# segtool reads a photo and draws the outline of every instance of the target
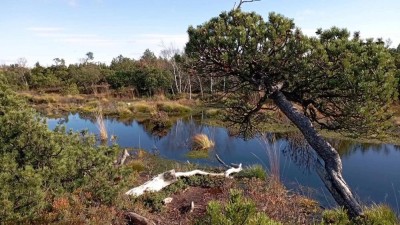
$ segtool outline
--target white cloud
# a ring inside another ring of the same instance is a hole
[[[35,36],[43,38],[47,38],[56,42],[77,45],[97,46],[101,47],[110,46],[116,44],[117,40],[114,40],[100,37],[95,34],[90,34],[82,33],[84,34],[69,33],[66,29],[58,27],[31,27],[26,29],[32,32]]]

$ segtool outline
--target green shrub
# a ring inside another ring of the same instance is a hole
[[[344,225],[350,224],[350,221],[345,210],[342,208],[336,208],[338,209],[326,210],[323,213],[323,224],[327,224]]]
[[[100,147],[96,145],[95,137],[87,134],[70,132],[66,133],[64,128],[57,128],[53,131],[49,130],[46,123],[41,118],[10,90],[0,85],[0,214],[1,222],[8,223],[29,223],[45,213],[50,207],[53,198],[66,193],[71,193],[79,189],[90,193],[91,198],[86,204],[113,204],[118,187],[112,182],[116,174],[113,164],[117,148],[111,147]]]
[[[78,95],[79,93],[79,89],[76,83],[72,83],[70,84],[69,84],[63,87],[61,91],[63,93],[61,94],[68,95]]]
[[[367,223],[373,225],[391,225],[400,224],[400,222],[397,218],[396,215],[393,210],[389,207],[385,205],[377,205],[372,207],[365,210],[365,215]]]
[[[257,164],[244,169],[237,174],[236,177],[243,178],[256,178],[264,180],[267,178],[267,174],[265,170],[262,166]]]
[[[223,186],[221,185],[224,183],[225,179],[224,177],[215,177],[209,176],[197,175],[195,176],[185,177],[179,178],[186,184],[190,186],[197,187],[210,188]]]
[[[233,225],[239,224],[248,225],[280,225],[281,223],[272,220],[268,218],[268,216],[263,213],[258,213],[255,205],[252,201],[247,199],[242,196],[242,192],[238,190],[231,190],[230,195],[229,202],[224,205],[220,202],[214,201],[209,202],[205,218],[201,221],[197,222],[197,224],[210,224]]]
[[[153,193],[147,193],[143,195],[144,196],[140,198],[144,205],[145,206],[150,209],[151,212],[160,212],[162,209],[163,205],[163,201],[166,197],[165,193],[161,192],[157,192]]]

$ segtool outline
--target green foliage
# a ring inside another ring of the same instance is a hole
[[[267,174],[265,170],[262,166],[257,164],[244,169],[245,170],[240,171],[236,176],[240,178],[257,178],[263,180],[264,180],[267,178]]]
[[[190,186],[199,187],[208,188],[221,187],[225,180],[225,178],[221,177],[201,176],[191,176],[189,177],[182,177],[181,180],[186,184]]]
[[[400,222],[396,215],[396,214],[390,207],[383,205],[377,205],[372,207],[365,210],[365,218],[366,216],[365,222],[366,224],[377,225],[386,225],[399,224]]]
[[[3,72],[1,70],[0,73],[0,85],[4,85],[7,84],[7,79]]]
[[[50,67],[46,68],[39,65],[41,64],[37,63],[36,63],[35,67],[31,70],[31,74],[30,87],[35,89],[59,87],[61,84],[61,79],[53,72],[55,72],[54,68]]]
[[[263,213],[258,213],[255,205],[252,201],[247,199],[242,196],[242,192],[237,190],[231,190],[230,195],[229,202],[224,205],[216,201],[212,201],[208,203],[206,216],[203,220],[198,222],[198,224],[211,224],[232,225],[236,224],[251,225],[255,224],[264,225],[277,225],[281,224],[270,219]]]
[[[62,90],[62,94],[67,95],[75,95],[79,94],[79,89],[76,83],[70,83],[72,84],[67,84]]]
[[[111,204],[115,199],[117,190],[113,180],[117,173],[113,166],[113,161],[117,148],[97,147],[95,137],[82,133],[65,132],[64,128],[58,128],[54,131],[50,131],[42,119],[12,92],[0,84],[0,210],[0,218],[5,222],[30,221],[41,215],[43,211],[47,209],[49,204],[48,200],[64,193],[71,193],[75,190],[80,189],[91,193],[91,202],[96,203]]]
[[[141,94],[147,94],[152,95],[156,92],[160,90],[164,90],[168,89],[171,85],[172,80],[172,76],[169,71],[163,70],[159,68],[144,66],[146,67],[135,68],[128,71],[119,71],[107,77],[107,82],[114,88],[118,88],[131,86],[135,87],[137,91]]]
[[[302,106],[304,112],[311,120],[316,122],[323,128],[348,130],[359,133],[368,131],[379,132],[391,124],[385,123],[390,116],[388,108],[396,96],[397,80],[395,76],[395,70],[394,61],[387,48],[380,43],[369,40],[362,40],[356,37],[351,39],[347,30],[334,27],[327,30],[318,30],[318,37],[308,37],[295,27],[294,21],[276,13],[270,13],[267,21],[255,13],[249,13],[238,10],[225,12],[203,24],[188,29],[189,39],[186,48],[187,55],[192,58],[195,67],[199,73],[208,76],[212,75],[216,79],[222,77],[226,78],[226,91],[231,92],[227,96],[225,103],[228,108],[228,114],[230,121],[241,124],[244,131],[253,128],[257,123],[250,124],[251,119],[265,120],[264,114],[259,113],[262,105],[268,100],[277,87],[281,85],[280,92],[285,95],[287,99]]]
[[[395,213],[388,206],[382,205],[377,205],[365,209],[364,214],[364,218],[359,218],[354,221],[350,221],[347,214],[343,208],[339,208],[331,210],[325,210],[323,213],[323,224],[342,225],[364,224],[369,225],[392,225],[399,224],[400,222],[397,217]]]
[[[323,213],[323,224],[329,224],[342,225],[346,225],[350,224],[350,221],[346,212],[343,208],[336,208],[338,209],[329,210],[325,210]]]

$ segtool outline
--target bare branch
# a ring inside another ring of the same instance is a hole
[[[262,1],[260,0],[240,0],[240,1],[237,7],[236,8],[236,9],[240,9],[240,8],[243,3],[247,3],[251,2]],[[236,1],[235,4],[236,6]]]

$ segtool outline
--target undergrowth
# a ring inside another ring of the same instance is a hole
[[[205,217],[198,221],[197,222],[198,225],[212,225],[216,224],[231,225],[241,224],[246,225],[280,225],[281,223],[272,220],[265,214],[261,212],[257,212],[256,204],[251,200],[243,197],[242,191],[233,189],[231,190],[228,202],[224,204],[218,201],[212,201],[208,203],[207,210]]]

